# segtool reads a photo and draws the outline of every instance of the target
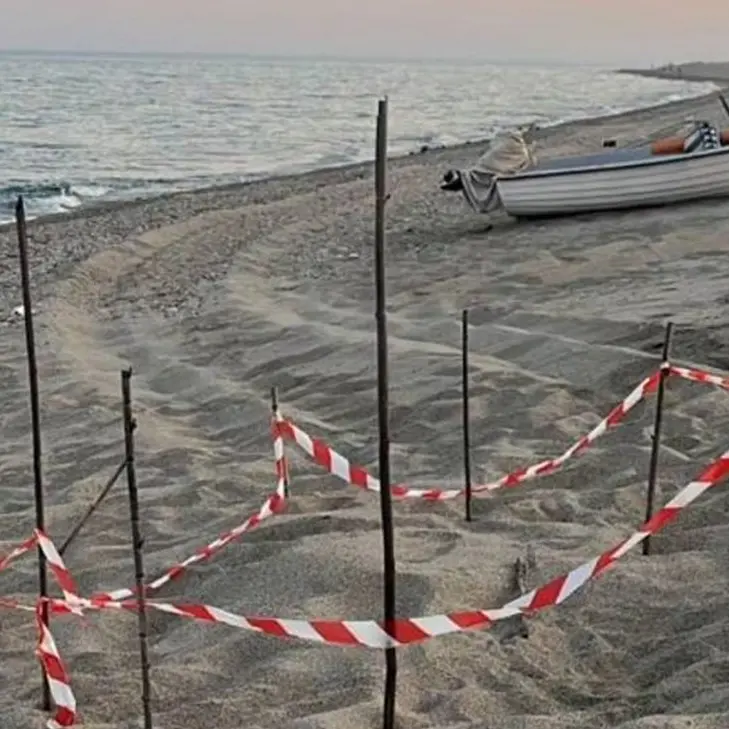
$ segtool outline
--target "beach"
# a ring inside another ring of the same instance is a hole
[[[356,463],[377,473],[373,260],[374,200],[372,163],[104,206],[28,223],[41,396],[47,533],[59,545],[123,457],[120,370],[130,365],[146,572],[150,579],[256,513],[275,487],[269,390],[276,386],[282,414]],[[665,323],[674,321],[673,360],[706,368],[729,369],[727,302],[729,200],[532,222],[476,215],[461,196],[438,189],[446,169],[470,166],[487,147],[476,142],[392,159],[388,170],[387,255],[392,471],[395,482],[444,489],[462,488],[460,315],[470,308],[472,461],[477,484],[562,453],[659,366]],[[729,545],[728,486],[719,484],[652,540],[653,556],[644,559],[639,547],[566,603],[530,618],[528,639],[503,626],[443,637],[399,651],[397,714],[399,729],[687,729],[722,729],[727,726],[729,571],[721,564]],[[434,503],[416,499],[394,504],[398,616],[407,617],[497,607],[514,597],[514,561],[530,553],[529,589],[582,564],[629,536],[643,520],[655,400],[636,406],[621,425],[557,473],[477,499],[471,524],[464,521],[462,499]],[[384,664],[383,652],[289,640],[153,612],[149,614],[153,713],[159,729],[247,728],[356,729],[380,726]],[[159,591],[158,600],[208,604],[244,616],[365,620],[382,616],[380,499],[330,476],[288,442],[291,481],[288,507]],[[142,726],[136,616],[107,610],[84,617],[53,617],[51,629],[70,674],[81,720],[88,729]],[[29,536],[33,528],[31,446],[23,322],[12,310],[21,304],[15,231],[0,227],[0,356],[3,388],[1,553]],[[667,386],[657,505],[662,505],[728,448],[729,398],[719,389],[671,378]],[[122,479],[63,557],[83,596],[134,585],[126,485]],[[728,125],[716,96],[538,130],[537,153],[545,157],[592,150],[611,137],[623,146],[694,117]],[[6,609],[0,615],[0,706],[4,729],[43,726],[33,615]],[[38,567],[29,554],[0,575],[3,594],[33,605]]]

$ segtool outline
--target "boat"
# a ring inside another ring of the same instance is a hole
[[[729,131],[721,131],[706,122],[698,122],[688,135],[664,139],[638,148],[609,148],[595,154],[559,158],[537,162],[532,149],[521,133],[511,132],[495,143],[474,168],[462,171],[448,171],[441,186],[445,190],[461,190],[472,207],[479,212],[490,212],[499,208],[515,218],[542,217],[666,205],[729,195]]]

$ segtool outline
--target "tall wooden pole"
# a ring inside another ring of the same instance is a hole
[[[34,497],[37,529],[45,531],[44,508],[44,496],[42,474],[42,451],[40,421],[40,404],[33,321],[27,242],[27,231],[24,202],[21,195],[17,201],[15,210],[21,278],[30,396],[34,483]],[[38,570],[39,596],[43,601],[41,605],[41,620],[47,627],[49,620],[47,597],[47,568],[45,556],[38,547]],[[51,700],[49,687],[45,672],[43,672],[42,707],[44,711],[50,710]]]
[[[141,671],[142,677],[142,698],[144,721],[144,729],[152,729],[150,670],[148,652],[147,635],[146,594],[143,559],[143,539],[141,533],[139,513],[138,492],[136,478],[134,448],[134,435],[135,423],[132,412],[131,399],[131,382],[132,370],[129,368],[121,372],[125,450],[125,459],[129,498],[131,531],[134,560]]]
[[[656,398],[656,405],[649,471],[645,521],[650,520],[653,514],[659,454],[665,382],[668,372],[672,331],[672,322],[668,322],[666,326],[661,365]],[[644,556],[650,555],[651,547],[650,536],[643,541],[642,551]]]
[[[387,200],[387,99],[378,102],[375,177],[376,206],[375,241],[376,324],[377,332],[377,383],[379,438],[379,463],[381,522],[383,537],[384,575],[384,621],[386,632],[394,635],[396,573],[393,532],[389,453],[388,355],[387,340],[385,274],[385,208]],[[386,674],[383,719],[383,729],[394,729],[397,670],[396,650],[390,647],[386,652]]]
[[[464,468],[465,490],[465,518],[469,523],[472,519],[472,512],[471,508],[472,500],[471,464],[470,455],[470,422],[469,399],[469,354],[468,331],[468,309],[464,309],[462,313],[462,406],[463,428]]]

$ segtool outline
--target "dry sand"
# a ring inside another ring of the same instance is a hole
[[[371,165],[177,196],[31,224],[50,534],[59,544],[122,456],[118,370],[132,363],[148,575],[153,575],[256,511],[273,486],[267,389],[278,385],[284,412],[353,459],[376,470],[376,421],[371,237],[373,224]],[[490,231],[460,196],[437,189],[444,169],[474,161],[482,146],[469,145],[393,161],[388,215],[393,467],[395,478],[417,485],[456,486],[461,483],[459,311],[472,306],[473,460],[479,480],[561,452],[656,366],[665,320],[676,321],[675,358],[728,368],[729,201],[520,224],[499,217]],[[401,651],[398,708],[401,729],[598,729],[725,729],[729,721],[729,524],[729,487],[711,491],[655,540],[650,561],[636,554],[566,604],[534,618],[527,641],[500,630],[448,637]],[[629,534],[642,519],[653,410],[648,404],[564,472],[478,502],[471,526],[462,519],[462,503],[395,505],[399,615],[413,616],[498,605],[512,596],[512,563],[531,546],[537,561],[530,587],[573,567]],[[384,660],[379,652],[321,647],[156,615],[151,616],[154,710],[159,729],[246,728],[355,729],[379,726]],[[266,524],[161,593],[252,615],[365,618],[381,616],[381,546],[378,499],[327,476],[290,449],[293,479],[289,513]],[[54,620],[54,634],[69,667],[84,723],[88,728],[139,727],[139,678],[134,615]],[[8,313],[19,303],[14,236],[0,231],[0,301],[9,318],[0,331],[3,487],[0,532],[4,548],[27,536],[33,525],[27,385],[22,324]],[[661,503],[729,445],[729,394],[678,381],[669,387],[660,478]],[[125,487],[119,485],[66,556],[84,593],[133,583]],[[0,712],[3,729],[40,726],[38,668],[33,657],[34,628],[28,616],[4,611],[0,617]],[[693,114],[721,118],[717,100],[701,100],[540,132],[544,154],[591,149],[607,136],[627,143]],[[3,593],[32,597],[36,564],[29,557],[1,576]]]

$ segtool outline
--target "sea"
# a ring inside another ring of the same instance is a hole
[[[543,126],[580,118],[604,115],[707,93],[715,85],[656,80],[616,74],[605,68],[557,67],[445,61],[381,61],[220,56],[0,53],[0,222],[12,219],[12,205],[22,193],[30,216],[67,212],[92,203],[150,196],[162,193],[258,179],[369,160],[373,157],[377,99],[389,97],[389,153],[410,153],[421,148],[489,138],[501,129],[534,121]]]

